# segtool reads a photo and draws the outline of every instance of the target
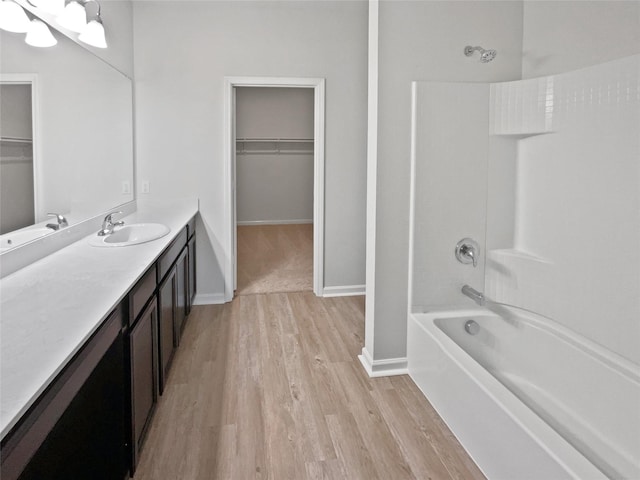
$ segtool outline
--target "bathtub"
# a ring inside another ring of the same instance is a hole
[[[408,369],[410,375],[489,480],[624,479],[640,480],[640,367],[548,320],[519,310],[495,306],[492,310],[444,311],[410,314],[408,324]],[[475,335],[468,334],[464,324],[472,318],[480,328]]]

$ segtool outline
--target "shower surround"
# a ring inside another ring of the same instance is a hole
[[[640,405],[640,249],[640,218],[640,55],[636,55],[568,73],[521,81],[491,84],[415,83],[413,89],[412,197],[409,292],[409,372],[490,479],[506,478],[499,457],[485,456],[474,450],[477,440],[462,439],[471,431],[481,432],[474,423],[492,416],[475,404],[472,384],[486,390],[479,375],[467,376],[468,384],[427,383],[424,371],[434,374],[446,359],[467,374],[470,370],[455,359],[454,342],[439,340],[420,326],[419,314],[441,310],[449,317],[473,304],[459,292],[464,283],[484,292],[489,299],[532,316],[568,334],[574,344],[591,344],[610,367],[612,379],[622,371],[628,373],[625,393],[634,405]],[[640,416],[633,408],[618,408],[613,389],[596,410],[580,407],[585,426],[604,440],[598,445],[589,441],[576,452],[611,478],[639,478]],[[537,372],[552,372],[568,361],[564,355],[549,355],[532,335],[528,345],[539,356],[529,359]],[[470,236],[480,244],[480,261],[477,268],[456,262],[453,251],[457,241]],[[516,447],[520,440],[499,429],[486,435],[483,442],[497,442],[506,434],[505,455],[526,466],[527,452]],[[475,414],[462,423],[437,397],[457,397]],[[563,455],[525,427],[519,431],[549,455],[550,461],[566,466]],[[549,395],[549,401],[561,405],[575,401],[544,389],[539,379],[524,377],[520,380]],[[567,382],[591,376],[588,362],[575,361],[567,371]],[[490,397],[496,409],[514,415],[499,398],[519,399],[502,385],[507,394]],[[441,361],[429,364],[420,350],[441,350]],[[510,344],[496,336],[491,355],[501,355]],[[597,409],[605,410],[616,419],[601,421]],[[567,478],[581,478],[571,467],[565,468]],[[607,429],[615,424],[625,426],[618,435]],[[584,391],[580,401],[588,405],[590,394]],[[617,451],[621,454],[613,459],[605,451]],[[562,425],[554,424],[555,431],[562,434]],[[467,353],[462,356],[481,368]],[[515,425],[527,425],[514,416]],[[530,468],[518,479],[533,474]]]

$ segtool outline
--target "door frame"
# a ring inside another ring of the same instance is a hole
[[[227,226],[226,249],[229,253],[224,265],[225,301],[232,301],[237,279],[237,249],[236,228],[237,224],[236,205],[236,184],[235,123],[236,119],[235,96],[235,88],[240,87],[305,88],[312,88],[314,92],[314,185],[313,226],[313,293],[318,296],[323,296],[324,282],[324,199],[325,167],[324,149],[325,139],[325,78],[287,77],[259,77],[229,76],[224,79],[224,207],[225,222]]]
[[[39,126],[39,93],[38,74],[30,73],[0,73],[0,83],[10,85],[30,85],[31,89],[32,141],[33,181],[34,209],[34,223],[39,223],[47,218],[44,212],[40,211],[41,203],[43,195],[43,186],[41,181],[43,169],[41,151],[41,146]]]

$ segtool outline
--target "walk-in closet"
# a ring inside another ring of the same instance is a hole
[[[236,92],[236,197],[237,239],[237,295],[280,292],[311,291],[313,286],[314,118],[314,92],[312,88],[262,87],[238,87]]]

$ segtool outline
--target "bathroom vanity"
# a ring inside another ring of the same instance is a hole
[[[158,398],[163,388],[195,295],[195,216],[198,206],[194,205],[177,206],[161,211],[138,211],[124,219],[126,223],[157,221],[170,227],[170,234],[151,242],[121,247],[98,248],[90,245],[89,238],[82,239],[2,279],[1,285],[2,317],[0,395],[2,439],[2,463],[0,472],[3,479],[81,478],[102,479],[123,479],[133,475]]]

